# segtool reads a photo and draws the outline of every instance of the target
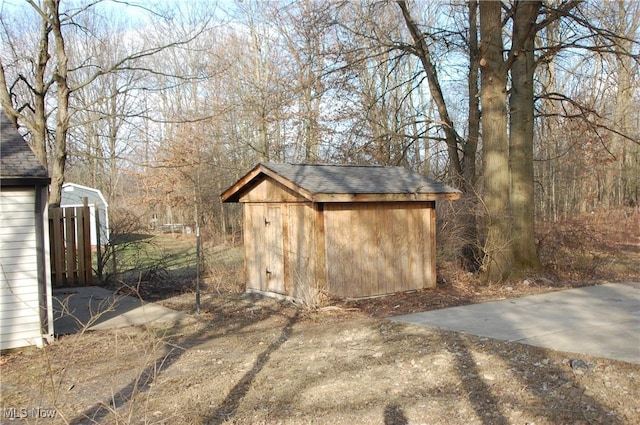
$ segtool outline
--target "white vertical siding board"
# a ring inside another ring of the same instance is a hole
[[[42,228],[40,229],[41,235],[40,241],[42,245],[37,249],[41,254],[41,268],[39,278],[41,286],[44,285],[44,291],[40,285],[39,292],[44,295],[44,300],[43,307],[46,311],[41,316],[41,320],[45,322],[46,330],[43,336],[49,341],[53,341],[54,335],[54,326],[52,284],[51,276],[49,228],[49,221],[48,212],[49,208],[48,197],[49,190],[47,186],[40,187],[40,206],[39,217],[41,221]],[[44,339],[39,339],[42,345]]]

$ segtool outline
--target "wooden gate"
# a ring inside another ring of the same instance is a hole
[[[87,286],[92,285],[92,276],[91,239],[90,212],[86,198],[83,207],[50,207],[49,212],[50,249],[53,287],[75,286]]]

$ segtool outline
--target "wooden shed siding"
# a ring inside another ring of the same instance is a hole
[[[315,262],[312,255],[313,245],[313,210],[307,205],[295,204],[248,203],[245,206],[245,227],[252,230],[245,233],[245,247],[248,288],[266,292],[270,292],[290,296],[295,296],[298,281],[302,279],[308,280],[308,273],[315,268]],[[289,229],[296,229],[293,233]]]
[[[266,275],[264,272],[266,268],[266,258],[264,254],[265,235],[264,224],[264,205],[260,204],[244,204],[244,239],[245,257],[248,287],[262,291],[266,291]]]
[[[29,323],[34,322],[39,330],[39,320],[37,320],[39,313],[39,295],[36,291],[35,293],[17,294],[12,294],[8,297],[0,297],[0,304],[2,307],[2,311],[0,311],[0,323],[4,325],[13,319],[20,323],[24,322]],[[11,304],[19,303],[20,307],[19,309],[11,309]],[[39,331],[36,336],[40,335]],[[34,315],[36,319],[34,320]]]
[[[285,186],[277,182],[266,179],[260,182],[248,192],[240,197],[240,202],[244,203],[244,239],[248,289],[274,293],[292,297],[301,298],[308,289],[300,287],[297,283],[303,281],[313,284],[315,267],[314,250],[315,246],[314,229],[315,214],[310,202]]]
[[[310,164],[260,164],[220,195],[223,202],[241,202],[244,206],[245,259],[247,274],[247,289],[281,294],[300,300],[318,300],[318,291],[332,296],[357,298],[432,287],[436,285],[435,260],[435,204],[437,200],[458,199],[461,193],[445,185],[399,167],[371,167]]]
[[[0,194],[0,263],[2,270],[0,277],[0,302],[2,306],[0,314],[0,349],[14,348],[34,343],[38,345],[42,344],[40,313],[40,291],[38,279],[38,257],[36,239],[36,200],[35,189],[17,188],[4,188]]]
[[[424,244],[428,249],[425,257],[429,263],[429,267],[425,267],[427,274],[425,284],[425,288],[435,288],[437,279],[436,268],[436,253],[437,255],[436,246],[436,230],[437,226],[436,221],[436,217],[437,211],[434,203],[432,208],[430,209],[426,220],[428,220],[428,226],[424,228],[425,234],[423,235],[424,239]]]
[[[313,257],[315,260],[315,278],[316,288],[326,294],[329,293],[326,250],[326,236],[324,218],[324,204],[320,204],[314,203],[312,216],[314,241],[313,239],[311,250],[313,248]]]
[[[266,291],[281,294],[285,294],[284,285],[284,237],[282,211],[283,207],[279,205],[268,204],[264,207],[266,213],[264,222],[265,232],[265,245],[267,256],[264,272],[266,279]]]
[[[332,203],[326,204],[245,202],[245,248],[248,289],[280,294],[306,300],[312,292],[325,290],[333,295],[344,297],[363,297],[431,287],[435,287],[435,202],[365,203]]]
[[[277,182],[268,179],[264,179],[257,184],[254,188],[240,197],[240,202],[266,203],[264,202],[273,203],[298,202],[302,202],[306,201],[303,197],[285,186]]]
[[[5,285],[0,288],[0,295],[31,293],[38,293],[37,288],[34,288],[33,282],[37,277],[37,273],[33,271],[15,270],[10,270],[5,273],[4,274],[7,281],[11,282],[11,285]]]
[[[288,214],[288,230],[295,229],[295,232],[289,231],[287,237],[289,250],[288,255],[289,282],[290,288],[287,292],[287,294],[297,299],[304,300],[310,295],[309,292],[317,290],[316,274],[316,257],[314,253],[315,245],[314,218],[316,214],[309,204],[292,204],[287,206]]]
[[[434,250],[432,217],[435,210],[432,202],[416,202],[414,203],[375,203],[325,204],[324,220],[326,243],[326,255],[329,290],[334,295],[345,297],[362,297],[435,286],[435,277],[432,270]]]

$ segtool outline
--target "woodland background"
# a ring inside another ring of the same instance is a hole
[[[483,271],[489,281],[498,281],[521,271],[539,268],[540,230],[580,215],[615,211],[637,215],[640,198],[640,3],[636,1],[416,1],[113,1],[5,0],[0,3],[0,102],[52,175],[51,202],[56,204],[63,180],[99,188],[109,202],[113,231],[126,232],[177,223],[200,228],[205,238],[219,244],[231,237],[239,241],[241,221],[239,205],[222,205],[218,195],[260,161],[400,165],[444,181],[464,191],[464,198],[444,208],[440,234],[453,239],[452,255],[459,255],[466,270]]]

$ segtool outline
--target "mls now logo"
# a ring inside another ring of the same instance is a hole
[[[55,418],[57,413],[55,409],[51,409],[38,407],[32,408],[22,408],[11,407],[2,409],[2,414],[3,418],[8,419],[18,419],[31,418],[44,419],[48,418],[51,419]]]

